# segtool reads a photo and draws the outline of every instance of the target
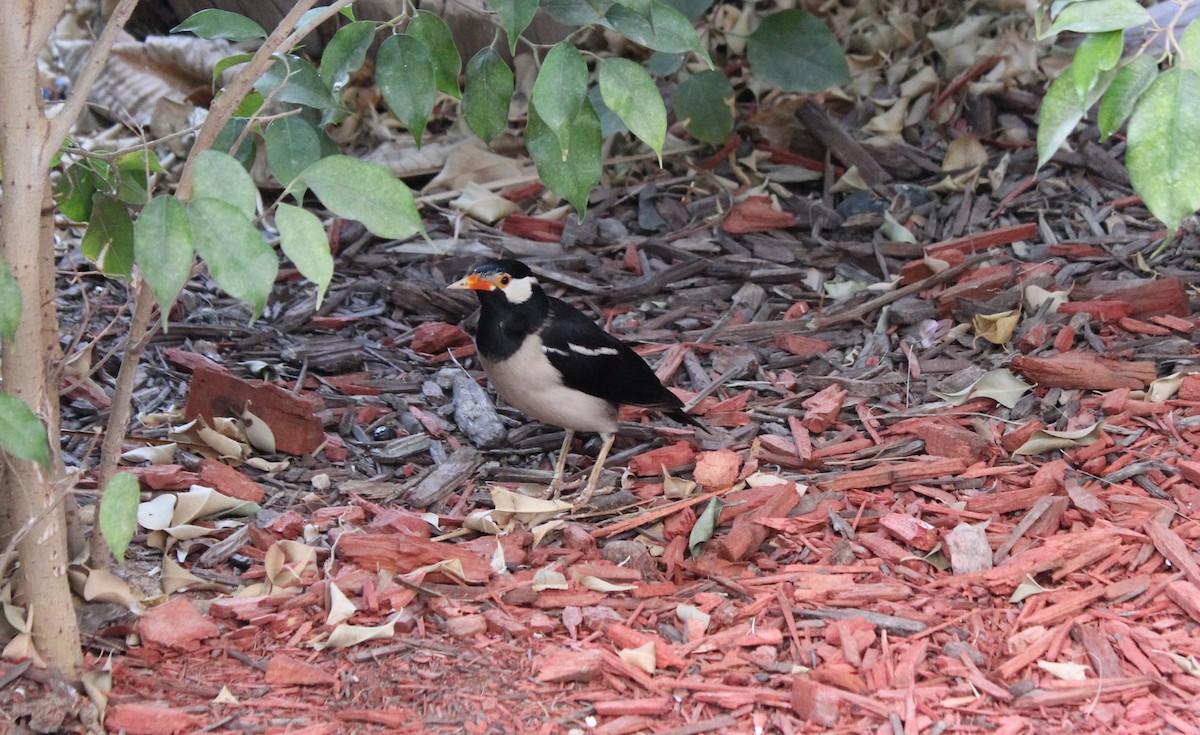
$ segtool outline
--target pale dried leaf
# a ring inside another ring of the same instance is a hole
[[[473,510],[463,522],[463,527],[477,532],[492,535],[500,535],[508,532],[514,526],[511,522],[502,528],[495,520],[494,511],[490,509]]]
[[[536,548],[547,535],[552,532],[566,527],[566,522],[561,519],[554,519],[530,528],[533,537],[532,548]]]
[[[532,583],[532,588],[535,592],[549,589],[560,590],[564,590],[568,588],[568,583],[566,578],[563,574],[552,567],[546,567],[537,571],[534,576]]]
[[[1017,309],[990,314],[979,314],[973,317],[972,325],[976,335],[994,344],[1001,345],[1008,343],[1020,319],[1021,310]]]
[[[1178,372],[1152,381],[1147,389],[1145,399],[1150,402],[1160,403],[1173,398],[1186,378],[1195,373],[1187,372]]]
[[[399,612],[383,624],[376,626],[356,626],[343,623],[335,628],[324,641],[315,640],[308,645],[317,650],[333,649],[338,650],[373,640],[385,639],[395,637],[394,628]]]
[[[664,465],[662,467],[663,479],[664,497],[673,500],[686,498],[690,496],[697,486],[697,483],[691,480],[675,477],[669,473]]]
[[[571,509],[571,504],[560,500],[544,500],[532,497],[497,486],[492,486],[488,488],[492,496],[496,523],[503,528],[511,519],[528,526],[536,525],[546,521]]]
[[[222,686],[221,690],[215,698],[211,701],[216,704],[239,704],[239,699],[229,690],[228,686]]]
[[[1090,668],[1083,664],[1064,662],[1051,662],[1040,660],[1037,663],[1038,667],[1059,679],[1067,681],[1085,681],[1087,672]]]
[[[482,186],[473,182],[468,182],[461,192],[459,196],[450,202],[450,206],[477,220],[488,224],[492,224],[509,215],[521,210],[515,202],[504,198]]]
[[[142,614],[144,609],[140,602],[134,595],[128,583],[106,570],[100,569],[89,569],[82,596],[85,601],[92,602],[109,603],[119,605],[137,614]]]
[[[1045,429],[1036,431],[1024,444],[1013,452],[1014,455],[1022,455],[1039,454],[1057,449],[1061,449],[1088,446],[1098,441],[1103,432],[1104,422],[1100,421],[1091,426],[1072,431],[1058,431]]]
[[[589,590],[603,592],[618,592],[631,591],[637,589],[637,585],[627,584],[615,584],[591,575],[582,575],[578,579],[582,586]]]
[[[1028,285],[1023,291],[1024,302],[1030,310],[1035,311],[1048,301],[1052,302],[1047,313],[1056,313],[1060,305],[1068,301],[1070,291],[1050,291],[1036,285]]]
[[[125,452],[121,455],[121,459],[129,463],[142,462],[147,462],[152,465],[163,465],[172,463],[178,445],[172,442],[170,443],[145,445]]]
[[[334,626],[346,622],[357,612],[357,608],[354,604],[340,589],[334,581],[329,582],[329,609],[325,623],[328,626]]]
[[[247,407],[242,413],[242,418],[245,435],[251,446],[260,451],[269,454],[276,453],[276,440],[273,432],[266,422],[250,410],[249,401]]]
[[[219,586],[212,582],[199,578],[184,568],[168,555],[163,561],[161,578],[160,582],[164,593],[169,594],[185,590],[200,590],[215,589]]]
[[[1032,577],[1026,576],[1025,580],[1020,583],[1009,598],[1009,602],[1015,604],[1033,595],[1053,591],[1037,583]]]
[[[961,405],[971,398],[978,397],[991,398],[1007,408],[1013,408],[1022,396],[1036,386],[1025,383],[1008,369],[990,370],[965,389],[951,393],[932,391],[932,393],[953,406]]]
[[[631,665],[648,674],[654,674],[656,667],[656,650],[655,642],[651,640],[636,648],[630,649],[622,649],[617,652],[618,657],[626,663]]]

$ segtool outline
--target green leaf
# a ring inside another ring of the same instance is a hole
[[[376,28],[375,23],[364,21],[350,23],[339,28],[322,52],[319,70],[319,74],[331,92],[335,94],[348,82],[350,75],[363,66],[368,51],[373,40]]]
[[[612,0],[541,0],[539,8],[556,21],[568,26],[582,26],[595,24],[602,20],[609,9],[614,4]]]
[[[1193,22],[1188,24],[1179,39],[1179,47],[1182,57],[1180,63],[1184,68],[1200,73],[1200,24]]]
[[[1200,208],[1200,108],[1195,103],[1200,97],[1200,74],[1185,68],[1176,68],[1161,75],[1153,82],[1137,104],[1129,120],[1126,160],[1133,188],[1142,198],[1148,209],[1167,226],[1172,239],[1182,220]]]
[[[674,113],[691,135],[698,140],[715,145],[723,143],[730,135],[734,128],[734,92],[728,80],[721,71],[702,71],[690,77],[679,86],[672,99]]]
[[[258,23],[240,14],[214,9],[206,9],[195,13],[170,31],[172,33],[190,32],[206,40],[223,39],[238,42],[267,38],[267,34]]]
[[[1141,96],[1158,75],[1158,65],[1154,59],[1144,55],[1140,55],[1133,58],[1119,70],[1108,89],[1100,100],[1097,116],[1102,142],[1106,140],[1123,125]],[[1200,28],[1200,24],[1188,27]]]
[[[274,61],[254,84],[254,88],[273,102],[291,103],[322,110],[339,107],[337,101],[331,94],[316,68],[308,61],[293,55],[275,55]]]
[[[661,166],[667,125],[666,109],[657,86],[647,71],[639,64],[631,60],[619,58],[608,58],[602,63],[599,70],[599,86],[604,104],[620,117],[632,134],[647,144],[657,155]]]
[[[337,216],[360,221],[368,230],[379,237],[395,239],[405,239],[423,230],[414,197],[409,189],[384,166],[363,161],[343,155],[334,155],[322,159],[304,171],[300,179],[312,189],[324,206]]]
[[[712,68],[712,62],[697,32],[685,15],[660,0],[650,0],[636,3],[626,0],[621,4],[611,6],[604,18],[616,31],[632,41],[654,51],[669,53],[695,52]]]
[[[1083,33],[1095,33],[1133,28],[1151,21],[1149,13],[1134,0],[1086,0],[1068,5],[1058,14],[1042,37],[1046,37],[1065,31],[1073,31]]]
[[[655,76],[662,78],[668,77],[674,75],[681,67],[686,59],[686,54],[671,54],[659,52],[655,52],[645,61],[645,66],[648,72]]]
[[[250,175],[239,161],[228,154],[213,150],[206,150],[197,155],[194,168],[193,181],[193,189],[197,198],[220,199],[234,206],[249,219],[254,217],[257,209],[257,189]]]
[[[91,214],[94,194],[106,183],[95,171],[90,160],[73,164],[64,170],[54,185],[54,198],[59,211],[72,222],[86,223]]]
[[[376,82],[387,106],[408,129],[419,148],[426,123],[432,111],[436,98],[435,71],[432,57],[423,43],[416,38],[404,35],[393,35],[384,41],[377,52],[376,61]]]
[[[165,172],[155,155],[143,149],[125,154],[114,161],[118,176],[117,198],[124,203],[135,205],[143,205],[149,201],[148,181],[150,173],[161,173]]]
[[[713,4],[714,0],[663,0],[669,5],[681,13],[690,20],[694,21],[706,12]]]
[[[105,486],[98,515],[98,525],[102,535],[119,564],[124,567],[125,552],[137,528],[137,514],[140,497],[140,489],[138,480],[132,473],[124,471],[115,474]]]
[[[322,152],[321,136],[319,130],[307,121],[295,116],[274,119],[267,127],[264,134],[264,139],[268,165],[278,181],[286,187],[290,187],[298,176],[308,167],[321,158]],[[302,199],[304,194],[304,187],[300,186],[294,193],[298,201]]]
[[[602,140],[599,121],[591,105],[582,105],[576,117],[565,129],[568,138],[567,147],[560,146],[558,137],[541,118],[539,110],[531,103],[528,122],[525,132],[526,146],[542,181],[551,191],[563,197],[575,207],[581,221],[586,210],[588,195],[599,182],[601,173],[600,153]]]
[[[88,227],[81,241],[81,249],[85,257],[94,262],[106,276],[127,277],[132,273],[133,249],[133,225],[127,206],[108,195],[96,194]]]
[[[593,86],[588,91],[587,100],[594,110],[600,122],[602,138],[606,139],[610,136],[628,132],[628,128],[620,118],[603,101],[599,87]]]
[[[1072,65],[1074,81],[1080,99],[1086,98],[1097,82],[1100,72],[1113,69],[1120,60],[1123,48],[1124,31],[1116,30],[1107,32],[1087,35],[1077,48]]]
[[[19,286],[12,274],[7,262],[0,255],[0,340],[11,340],[14,336],[19,323],[22,309],[22,297]]]
[[[537,12],[539,4],[538,0],[491,0],[490,5],[498,14],[501,24],[507,35],[510,54],[515,54],[518,37],[528,26]]]
[[[214,67],[213,75],[212,79],[214,88],[218,85],[219,80],[224,71],[228,68],[248,62],[253,58],[253,54],[237,54],[221,59]]]
[[[301,274],[318,286],[317,306],[319,309],[324,294],[332,279],[334,268],[334,263],[326,231],[319,218],[307,210],[287,204],[280,204],[276,211],[276,225],[280,234],[280,246],[284,253],[294,264]]]
[[[697,519],[689,535],[688,545],[690,555],[694,558],[698,556],[706,542],[710,540],[715,533],[721,511],[726,504],[718,497],[713,497],[705,509]]]
[[[766,17],[747,41],[747,55],[755,77],[785,92],[818,92],[835,86],[847,84],[851,81],[848,64],[844,53],[837,40],[821,20],[803,10],[794,9],[781,11]]]
[[[134,225],[134,259],[142,276],[151,288],[159,305],[162,324],[166,326],[171,306],[189,278],[194,258],[193,233],[185,206],[173,196],[159,196],[150,201],[142,211]]]
[[[450,30],[444,20],[435,14],[426,10],[419,10],[407,26],[406,35],[419,39],[426,47],[434,64],[436,89],[456,99],[461,98],[458,82],[458,77],[462,69],[462,61]]]
[[[227,152],[231,155],[245,167],[249,167],[253,163],[256,148],[252,135],[242,135],[249,123],[247,118],[232,118],[218,135],[213,144],[213,150]],[[241,142],[234,151],[233,147],[240,140]]]
[[[244,96],[234,113],[234,117],[243,118],[250,118],[257,114],[265,103],[265,100],[260,92],[252,90]]]
[[[1071,134],[1085,113],[1108,88],[1116,74],[1111,70],[1102,74],[1086,99],[1081,99],[1075,86],[1073,69],[1068,66],[1051,84],[1044,97],[1039,115],[1037,138],[1038,164],[1039,168],[1047,162]]]
[[[255,321],[262,312],[271,291],[278,269],[278,261],[274,251],[265,241],[257,228],[243,211],[224,200],[201,197],[189,203],[187,211],[194,237],[194,247],[206,264],[213,281],[227,293],[249,304],[252,309],[251,322]]]
[[[536,106],[541,121],[555,134],[564,153],[569,152],[570,126],[577,116],[587,93],[588,71],[586,63],[577,49],[568,41],[562,41],[555,45],[547,54],[534,84],[531,96],[531,106]]]
[[[35,461],[44,466],[48,466],[50,457],[48,441],[45,426],[20,398],[11,395],[0,393],[0,449],[17,459]]]
[[[507,128],[509,109],[514,90],[514,76],[510,68],[495,50],[488,46],[480,50],[466,65],[466,81],[462,103],[464,117],[469,128],[482,140],[488,143]]]

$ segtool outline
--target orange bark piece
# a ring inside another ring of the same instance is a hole
[[[880,487],[894,484],[899,485],[941,477],[958,475],[970,465],[966,460],[951,458],[937,458],[923,457],[912,461],[896,463],[883,463],[866,469],[841,473],[836,476],[816,483],[817,487],[826,491],[839,491]]]
[[[738,453],[726,448],[713,451],[701,452],[696,457],[696,464],[692,478],[700,485],[704,487],[717,489],[730,486],[737,481],[741,463],[741,459]]]
[[[656,715],[665,715],[671,713],[675,707],[674,703],[667,697],[655,697],[651,698],[623,699],[596,702],[592,705],[597,715],[604,716]],[[638,727],[636,731],[650,732],[652,728],[646,727]]]
[[[812,358],[826,353],[832,349],[832,344],[824,340],[791,333],[782,333],[775,336],[774,342],[777,347],[795,356],[805,358]]]
[[[1149,321],[1155,324],[1186,334],[1190,334],[1196,327],[1195,321],[1183,318],[1170,314],[1149,316]]]
[[[1141,389],[1157,378],[1157,370],[1154,362],[1116,361],[1087,352],[1075,351],[1046,358],[1037,358],[1018,355],[1012,358],[1010,365],[1012,371],[1041,386],[1075,389],[1110,390],[1121,388]]]
[[[261,503],[265,497],[265,491],[263,487],[235,469],[216,459],[205,458],[200,461],[199,472],[199,484],[209,487],[231,497],[256,503]]]
[[[728,233],[741,234],[789,228],[797,224],[796,215],[776,208],[770,196],[750,196],[734,204],[722,222],[721,228]]]
[[[1180,386],[1177,396],[1178,400],[1189,401],[1200,401],[1200,375],[1196,374],[1191,374],[1184,378]]]
[[[297,685],[302,686],[331,686],[336,682],[336,677],[332,672],[320,667],[283,654],[275,654],[268,663],[264,679],[267,684],[285,686]]]
[[[658,448],[631,458],[629,464],[629,470],[638,476],[650,476],[661,475],[664,466],[669,471],[677,470],[692,463],[696,456],[695,451],[690,444],[684,441],[680,441],[673,444]]]
[[[492,571],[488,560],[477,554],[463,549],[457,544],[437,542],[414,536],[390,534],[367,534],[351,533],[340,536],[338,543],[339,552],[342,557],[372,571],[383,569],[395,572],[405,573],[426,565],[434,564],[449,559],[460,560],[464,582],[471,584],[482,584],[491,577]]]
[[[795,676],[792,681],[791,704],[797,716],[804,720],[826,728],[835,727],[838,722],[839,697],[836,690],[801,676]]]
[[[169,601],[152,609],[137,622],[137,629],[145,644],[161,648],[185,651],[199,650],[201,641],[220,636],[220,629],[210,618],[200,613],[192,602],[187,597],[175,597]]]
[[[461,346],[471,343],[471,338],[461,327],[443,322],[428,322],[419,325],[415,328],[410,346],[416,352],[424,354],[434,354],[442,352],[447,348]]]
[[[1007,433],[1000,438],[999,442],[1002,448],[1010,454],[1025,443],[1036,431],[1046,428],[1046,425],[1037,419],[1033,419],[1021,426]]]
[[[925,453],[933,456],[968,459],[973,462],[982,459],[986,456],[989,445],[976,433],[945,420],[933,418],[920,418],[902,422],[893,429],[915,435],[925,443]]]
[[[171,735],[194,732],[199,725],[199,718],[179,709],[136,703],[111,704],[107,710],[104,722],[106,731],[124,733],[128,735]]]
[[[638,648],[650,642],[655,643],[656,668],[673,668],[680,670],[686,667],[686,662],[678,653],[674,645],[660,636],[636,630],[626,625],[619,623],[611,623],[605,629],[605,633],[618,649],[631,649]]]
[[[1168,328],[1129,317],[1118,320],[1118,325],[1126,331],[1137,334],[1141,334],[1153,336],[1166,336],[1171,334],[1171,330]]]
[[[515,213],[506,217],[501,224],[500,230],[508,234],[536,241],[557,243],[561,240],[566,224],[560,220],[552,220]]]
[[[315,413],[325,408],[322,400],[314,395],[296,396],[282,387],[259,380],[245,380],[221,371],[200,367],[194,372],[184,416],[189,420],[202,417],[211,424],[215,417],[239,416],[247,407],[269,427],[275,436],[277,450],[300,456],[316,449],[324,439],[323,424]]]
[[[1021,240],[1025,240],[1035,237],[1037,233],[1037,223],[1026,223],[1002,228],[982,233],[968,235],[934,244],[926,248],[926,254],[942,260],[947,251],[955,251],[966,254],[996,247],[1005,246]]]
[[[1089,301],[1076,301],[1059,304],[1058,313],[1072,315],[1079,313],[1086,313],[1101,321],[1112,321],[1127,317],[1133,312],[1130,304],[1123,301],[1107,300],[1093,300]]]
[[[929,551],[935,547],[938,541],[937,531],[933,526],[917,517],[896,513],[890,513],[880,518],[880,523],[888,532],[917,549]]]
[[[605,668],[606,659],[601,651],[590,648],[578,651],[573,651],[561,649],[547,652],[538,658],[536,678],[540,681],[548,683],[587,682],[599,677]]]
[[[1167,596],[1184,610],[1195,622],[1200,622],[1200,589],[1194,584],[1189,581],[1180,580],[1168,584],[1165,590]]]
[[[196,473],[185,470],[181,465],[155,465],[129,468],[142,485],[149,489],[161,491],[168,490],[187,490],[193,485],[199,483],[200,479]]]
[[[165,358],[174,365],[193,371],[203,368],[219,372],[229,372],[223,365],[203,355],[178,348],[167,348],[163,352]]]
[[[738,516],[734,521],[730,531],[714,544],[716,552],[721,558],[731,561],[743,561],[753,554],[773,531],[757,521],[766,518],[784,518],[798,504],[800,497],[792,481],[768,488],[774,493],[760,507]]]
[[[835,383],[828,386],[802,402],[801,406],[807,410],[800,423],[812,433],[822,433],[833,424],[848,394],[848,390]]]
[[[1085,285],[1076,287],[1071,296],[1080,301],[1097,299],[1120,301],[1127,303],[1132,309],[1132,317],[1148,317],[1156,315],[1171,315],[1183,318],[1190,316],[1190,304],[1185,285],[1179,277],[1156,278],[1133,281],[1116,280],[1110,281],[1093,281]]]

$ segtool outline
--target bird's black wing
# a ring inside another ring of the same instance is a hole
[[[543,347],[551,363],[562,375],[565,386],[620,404],[628,404],[661,410],[672,415],[682,414],[682,402],[663,386],[646,362],[630,348],[604,331],[580,311],[560,300],[551,298],[549,314],[542,331]]]

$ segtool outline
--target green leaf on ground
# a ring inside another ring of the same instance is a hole
[[[851,81],[847,59],[837,40],[822,21],[804,10],[792,9],[767,15],[747,41],[747,56],[755,77],[785,92],[818,92],[835,86],[847,84]]]
[[[1185,68],[1176,68],[1161,75],[1153,82],[1137,104],[1129,120],[1126,160],[1133,188],[1142,198],[1148,209],[1167,226],[1172,238],[1184,218],[1194,213],[1200,206],[1200,108],[1195,104],[1200,97],[1200,74]]]
[[[334,263],[326,231],[319,218],[303,208],[281,203],[276,210],[275,221],[280,234],[280,246],[284,253],[302,274],[317,286],[317,307],[320,307],[324,294],[332,279],[334,268]]]
[[[661,166],[667,125],[667,116],[661,93],[647,71],[639,64],[630,60],[618,58],[608,58],[601,63],[599,73],[599,86],[602,98],[606,106],[620,117],[632,134],[647,144],[657,155]]]
[[[239,161],[228,154],[213,150],[207,150],[198,154],[195,162],[193,178],[193,189],[195,198],[220,199],[234,206],[248,218],[253,218],[257,209],[257,189],[250,175]]]
[[[101,534],[108,545],[115,559],[123,568],[125,553],[129,543],[132,539],[137,527],[137,512],[140,499],[140,487],[137,479],[131,472],[123,471],[115,474],[105,486],[99,511],[98,524]]]
[[[412,192],[384,166],[359,160],[345,155],[333,155],[322,159],[305,170],[299,179],[311,188],[325,207],[338,216],[359,221],[372,233],[382,238],[405,239],[420,232],[423,228]]]
[[[194,247],[204,261],[214,282],[227,293],[249,304],[252,309],[251,322],[255,321],[264,309],[278,270],[278,262],[275,252],[266,242],[249,217],[241,210],[224,200],[208,198],[196,198],[186,207],[194,237]]]
[[[331,91],[335,93],[347,83],[351,75],[365,64],[366,55],[374,38],[376,26],[373,22],[359,21],[350,23],[338,29],[321,54],[319,74]]]
[[[267,38],[267,34],[258,23],[240,14],[216,9],[205,9],[194,14],[169,31],[173,33],[190,32],[206,40],[223,39],[238,42]]]
[[[469,128],[482,140],[488,143],[507,128],[509,109],[514,90],[514,76],[510,68],[499,54],[489,46],[482,49],[468,62],[465,75],[466,80],[462,103],[464,117]]]
[[[726,504],[720,497],[713,497],[697,519],[689,534],[688,545],[690,555],[694,558],[698,557],[704,546],[714,535],[719,519],[721,511]]]
[[[407,27],[406,34],[418,39],[426,46],[434,65],[436,86],[437,90],[456,99],[462,98],[457,80],[462,69],[462,61],[450,29],[444,20],[430,11],[420,10],[414,16]]]
[[[1090,34],[1085,37],[1076,50],[1072,65],[1074,81],[1080,99],[1085,99],[1095,86],[1101,72],[1113,69],[1120,60],[1123,48],[1124,31],[1117,30],[1102,33]]]
[[[648,2],[626,2],[612,6],[605,15],[606,21],[619,33],[635,43],[655,51],[669,53],[694,52],[712,68],[712,61],[697,32],[684,14],[660,0],[648,0]]]
[[[518,37],[527,28],[537,11],[539,6],[538,0],[493,0],[489,3],[499,16],[501,24],[507,35],[510,54],[515,54]]]
[[[1065,31],[1073,31],[1083,33],[1096,33],[1133,28],[1151,21],[1149,13],[1134,0],[1086,0],[1070,4],[1062,8],[1042,37],[1046,37]]]
[[[154,293],[159,305],[161,322],[166,327],[170,308],[189,278],[194,259],[193,233],[186,209],[180,201],[171,196],[159,196],[149,202],[143,209],[134,225],[134,259],[142,276]]]
[[[50,457],[48,441],[45,426],[20,398],[11,395],[0,393],[0,449],[17,459],[35,461],[44,466],[48,466]]]
[[[296,178],[307,168],[322,157],[322,143],[320,131],[309,122],[299,117],[290,116],[275,119],[265,128],[264,139],[267,161],[272,172],[280,183],[287,187],[291,187]],[[292,192],[299,202],[304,197],[304,187],[300,185]]]
[[[106,276],[127,277],[131,275],[133,258],[133,225],[127,206],[111,196],[98,194],[94,198],[92,211],[87,229],[81,241],[81,249],[85,257],[94,262]]]
[[[553,192],[564,198],[576,208],[580,222],[585,214],[588,196],[594,187],[599,183],[601,172],[600,154],[602,141],[599,121],[592,105],[583,105],[576,117],[564,128],[568,139],[566,148],[560,146],[558,137],[541,118],[538,110],[531,103],[525,135],[527,148],[543,183]]]
[[[7,262],[0,255],[0,340],[11,340],[14,335],[19,324],[22,308],[22,298],[19,286],[12,274]]]
[[[376,82],[387,106],[408,129],[420,148],[423,132],[436,100],[435,68],[432,58],[424,43],[414,37],[405,35],[393,35],[385,40],[378,50],[376,58]]]
[[[713,70],[700,72],[686,79],[678,88],[672,99],[674,113],[693,137],[703,142],[716,145],[724,142],[732,132],[734,127],[734,92],[728,80],[722,72]]]
[[[1102,142],[1106,140],[1121,127],[1132,112],[1138,100],[1158,75],[1158,66],[1155,60],[1145,55],[1140,55],[1133,58],[1118,71],[1111,84],[1100,100],[1097,116]]]
[[[254,84],[254,89],[262,93],[265,98],[274,102],[292,103],[322,110],[340,107],[337,100],[333,97],[317,69],[309,61],[293,55],[276,55],[273,62]]]
[[[539,119],[558,137],[559,144],[565,153],[569,153],[571,124],[577,117],[587,93],[588,71],[586,63],[578,50],[568,41],[562,41],[555,45],[547,54],[534,84],[531,96],[531,106],[537,106]]]

